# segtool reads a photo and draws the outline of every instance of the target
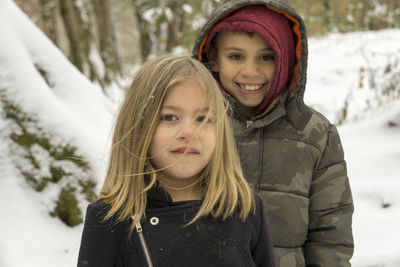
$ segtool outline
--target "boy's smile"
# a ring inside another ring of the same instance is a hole
[[[225,89],[244,106],[252,116],[263,101],[269,89],[276,68],[274,60],[275,58],[275,53],[257,33],[223,31],[218,34],[216,41],[217,49],[209,52],[210,64],[213,71],[219,73],[220,81]]]

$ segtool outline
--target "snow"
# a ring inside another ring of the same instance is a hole
[[[391,267],[400,266],[400,232],[398,228],[400,217],[400,100],[393,97],[385,99],[384,105],[372,105],[367,113],[365,101],[374,99],[369,82],[365,82],[363,89],[359,90],[360,67],[378,72],[388,64],[400,60],[400,29],[375,32],[359,32],[344,34],[332,34],[320,38],[310,39],[309,54],[308,87],[306,91],[305,101],[327,116],[332,121],[337,120],[346,98],[349,104],[349,119],[338,128],[344,148],[355,205],[353,228],[356,248],[352,262],[355,267],[380,266]],[[90,160],[96,168],[100,184],[103,177],[113,119],[119,98],[116,93],[113,98],[106,97],[102,90],[83,76],[10,0],[0,0],[0,80],[0,88],[14,88],[6,93],[23,105],[27,113],[35,113],[42,123],[42,127],[50,129],[64,140],[69,140],[78,147],[80,153]],[[50,217],[48,199],[54,197],[56,189],[51,187],[39,193],[29,187],[14,166],[11,156],[11,142],[8,137],[9,127],[7,121],[0,117],[0,267],[64,267],[76,265],[82,229],[82,225],[71,228],[62,223],[59,219]],[[37,72],[35,64],[49,73],[50,81],[46,82]],[[389,127],[389,121],[398,123],[398,127]],[[361,112],[364,116],[354,117]]]
[[[100,56],[94,43],[91,43],[90,48],[89,57],[91,62],[93,63],[94,67],[100,78],[104,78],[106,74],[106,70],[103,62]]]
[[[356,245],[355,255],[353,260],[354,266],[400,266],[400,232],[399,228],[400,216],[400,165],[400,127],[389,128],[387,122],[394,118],[393,113],[400,117],[400,101],[397,101],[394,107],[377,118],[346,125],[340,128],[340,131],[348,165],[348,172],[352,186],[355,209],[353,221],[353,228]],[[383,209],[382,205],[391,205]]]
[[[78,149],[78,153],[92,162],[95,167],[95,173],[100,181],[104,173],[105,153],[110,135],[112,121],[115,111],[115,103],[104,95],[101,88],[91,83],[85,76],[81,74],[43,33],[16,6],[11,0],[0,0],[0,31],[2,36],[0,40],[0,90],[17,103],[23,103],[22,108],[28,114],[35,114],[42,129],[49,129],[57,138],[73,143]],[[49,211],[54,204],[48,200],[56,198],[58,188],[51,186],[39,194],[29,186],[16,168],[11,156],[15,151],[8,136],[10,129],[10,124],[0,116],[0,256],[0,267],[66,266],[75,266],[82,228],[82,225],[72,228],[68,227],[58,219],[50,216]],[[38,72],[37,66],[48,74],[48,82]],[[33,150],[41,149],[33,146]],[[47,157],[43,151],[43,158]]]
[[[400,54],[400,36],[397,30],[385,30],[378,32],[358,32],[343,34],[331,34],[322,38],[313,38],[309,43],[309,49],[308,86],[306,92],[306,100],[329,119],[335,122],[339,121],[339,116],[346,100],[350,101],[347,112],[350,120],[361,118],[365,115],[364,112],[371,113],[370,109],[379,106],[379,98],[376,97],[376,91],[372,90],[373,84],[370,83],[374,81],[378,84],[388,81],[381,80],[385,77],[384,69],[388,66],[399,69],[400,63],[400,57],[395,55]],[[390,102],[390,96],[385,101]]]
[[[182,9],[188,14],[192,14],[193,12],[193,8],[189,5],[185,3],[185,4],[182,5]]]

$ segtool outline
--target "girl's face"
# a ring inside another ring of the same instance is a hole
[[[216,143],[216,133],[214,119],[209,106],[205,101],[203,89],[195,79],[189,79],[171,88],[167,93],[161,111],[161,116],[159,124],[156,129],[150,146],[149,153],[150,159],[155,168],[162,170],[158,173],[158,177],[164,185],[174,187],[183,187],[191,184],[197,181],[200,174],[210,161],[213,155]]]

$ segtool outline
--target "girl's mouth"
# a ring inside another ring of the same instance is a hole
[[[177,154],[184,155],[182,154],[191,155],[199,154],[199,152],[195,149],[181,148],[177,148],[179,149],[176,149],[172,151],[170,151],[174,154]]]

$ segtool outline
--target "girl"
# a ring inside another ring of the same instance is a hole
[[[98,201],[88,206],[77,266],[109,267],[123,266],[274,266],[270,237],[260,197],[253,198],[248,185],[243,177],[226,113],[226,105],[215,81],[205,67],[199,62],[187,56],[170,56],[166,55],[150,60],[138,71],[120,109],[115,127],[108,171]]]

